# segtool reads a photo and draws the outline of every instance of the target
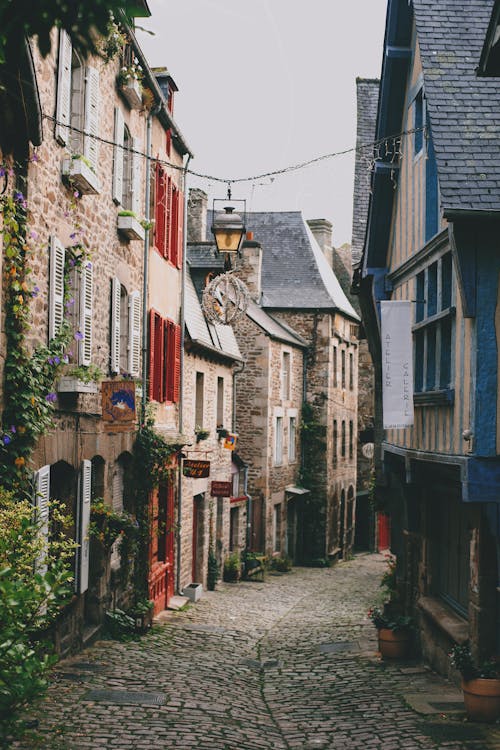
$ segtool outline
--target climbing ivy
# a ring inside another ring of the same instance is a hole
[[[302,407],[301,426],[302,462],[300,478],[301,485],[311,491],[304,497],[303,530],[303,538],[304,558],[303,563],[307,563],[322,557],[323,553],[318,546],[319,541],[324,535],[325,517],[324,492],[316,492],[323,480],[325,467],[326,437],[326,427],[319,422],[317,413],[326,396],[319,395],[313,403],[304,402]]]

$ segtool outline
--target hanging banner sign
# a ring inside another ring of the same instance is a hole
[[[227,434],[224,441],[223,447],[230,450],[235,450],[237,442],[238,436],[237,434],[233,433],[227,433]]]
[[[183,464],[183,474],[185,477],[198,479],[199,478],[207,478],[210,474],[210,461],[200,460],[184,459]]]
[[[112,431],[124,431],[134,429],[136,413],[135,406],[136,387],[134,381],[105,381],[101,383],[102,413],[102,419],[106,424],[105,428],[107,432]]]
[[[414,425],[413,394],[413,372],[411,318],[412,314],[411,301],[381,301],[382,379],[383,413],[383,428],[388,429],[397,429]]]

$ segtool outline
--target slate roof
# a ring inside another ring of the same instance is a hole
[[[357,129],[355,165],[352,237],[352,265],[356,265],[360,262],[363,252],[368,216],[370,193],[371,172],[369,166],[372,154],[369,149],[360,150],[361,146],[369,144],[375,140],[376,126],[380,81],[376,79],[370,79],[356,78],[357,106]],[[338,271],[334,268],[335,274]]]
[[[231,326],[210,324],[205,318],[189,271],[186,275],[185,320],[187,331],[191,340],[195,342],[216,354],[235,360],[243,360],[233,330]]]
[[[307,348],[308,344],[302,337],[291,328],[282,322],[277,320],[253,301],[251,300],[246,312],[247,316],[252,320],[272,338],[296,346]]]
[[[475,212],[500,212],[500,79],[478,77],[476,72],[480,59],[494,5],[494,0],[413,0],[415,19],[423,66],[425,89],[438,170],[442,207],[447,218],[464,211]]]
[[[358,316],[349,302],[318,244],[300,211],[288,212],[253,212],[247,214],[246,229],[254,233],[254,239],[262,244],[262,307],[270,309],[337,309],[353,319],[357,320]]]

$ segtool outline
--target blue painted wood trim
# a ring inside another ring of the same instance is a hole
[[[471,222],[466,220],[465,222],[454,222],[449,224],[449,234],[450,242],[462,303],[464,317],[474,317],[476,313],[476,267],[475,236],[474,229]]]
[[[433,236],[439,232],[439,200],[438,179],[437,166],[430,124],[427,117],[427,152],[425,182],[425,241],[428,242]]]

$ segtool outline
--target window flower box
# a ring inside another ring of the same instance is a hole
[[[130,77],[120,82],[120,90],[131,109],[135,109],[137,110],[142,108],[142,86],[139,80],[134,77]]]
[[[94,394],[98,392],[98,387],[96,382],[92,381],[86,382],[72,376],[62,376],[57,383],[57,391],[60,393],[89,393]]]
[[[141,223],[134,214],[118,214],[117,221],[117,228],[119,233],[131,240],[144,240],[145,236],[145,231]]]
[[[72,158],[64,160],[62,169],[63,177],[82,194],[97,194],[101,191],[97,176],[85,158],[80,156],[77,156]]]

